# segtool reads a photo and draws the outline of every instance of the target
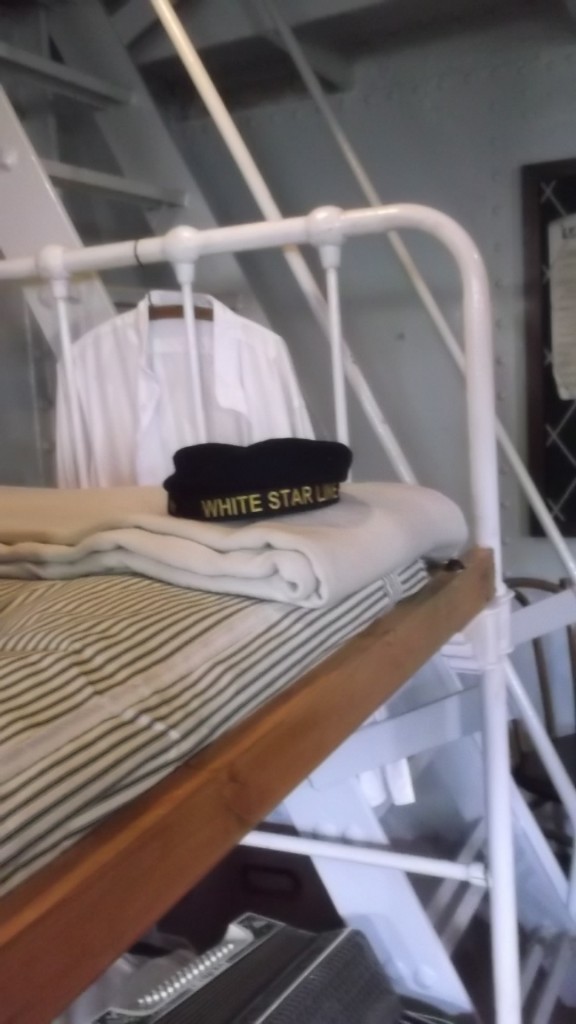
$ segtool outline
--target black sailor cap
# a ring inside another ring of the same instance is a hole
[[[347,478],[352,460],[352,451],[340,442],[289,438],[263,440],[248,446],[214,443],[208,443],[182,448],[174,454],[175,471],[163,484],[169,496],[168,510],[173,516],[210,521],[224,521],[261,518],[314,510],[339,501],[339,484]]]

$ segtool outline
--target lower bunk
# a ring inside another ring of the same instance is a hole
[[[485,607],[493,596],[492,554],[478,548],[465,557],[461,571],[440,570],[426,583],[417,566],[406,570],[404,593],[417,590],[385,615],[386,608],[402,596],[400,573],[392,585],[368,588],[327,612],[282,607],[277,622],[256,623],[253,612],[262,602],[225,597],[224,631],[228,645],[214,647],[209,688],[205,656],[210,650],[210,595],[203,594],[202,663],[198,665],[197,715],[188,723],[189,692],[184,719],[175,720],[183,650],[182,633],[191,627],[184,608],[166,610],[158,639],[158,609],[147,593],[137,614],[149,617],[148,629],[135,621],[126,647],[126,620],[112,604],[103,605],[103,630],[90,628],[90,644],[82,640],[82,625],[70,610],[60,633],[54,631],[54,617],[63,611],[55,599],[46,610],[44,641],[31,605],[34,584],[5,580],[5,588],[26,587],[28,606],[13,607],[14,631],[11,653],[15,665],[24,645],[29,663],[22,667],[20,713],[13,716],[13,727],[30,729],[29,742],[4,743],[6,779],[23,771],[19,785],[4,791],[13,802],[12,841],[3,825],[4,896],[0,899],[0,1024],[43,1024],[55,1018],[80,992],[187,892],[249,831],[452,636]],[[51,701],[35,701],[29,720],[21,713],[32,682],[34,657],[46,665],[42,643],[51,645],[53,672],[62,679],[61,698],[91,711],[100,747],[85,734],[79,748],[66,747],[66,737],[50,731]],[[123,661],[142,667],[129,702],[118,699],[123,687],[109,685],[123,674]],[[157,664],[173,666],[172,691],[161,694],[150,683]],[[59,758],[69,766],[59,781],[41,769]],[[250,648],[258,652],[248,679],[237,669]],[[201,695],[213,694],[215,677],[225,699],[214,709]],[[124,738],[119,746],[110,740],[111,717]],[[27,627],[34,631],[36,649],[22,639]],[[35,776],[35,789],[21,786],[27,771]],[[11,748],[23,761],[8,768]],[[148,581],[132,580],[131,586],[158,586]],[[173,645],[167,660],[165,643]]]

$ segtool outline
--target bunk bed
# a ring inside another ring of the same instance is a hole
[[[0,899],[0,971],[3,976],[0,1023],[37,1024],[51,1019],[177,900],[451,637],[472,624],[473,665],[483,685],[493,953],[499,1024],[516,1024],[520,1019],[517,935],[509,794],[502,780],[508,770],[505,655],[508,649],[509,598],[502,583],[489,298],[485,268],[470,238],[452,219],[424,207],[400,206],[346,212],[324,207],[306,217],[203,231],[176,228],[165,236],[70,251],[49,247],[37,257],[1,263],[0,279],[30,282],[39,276],[51,284],[57,312],[63,364],[80,481],[85,471],[70,373],[71,335],[67,304],[69,277],[113,267],[170,262],[181,285],[186,327],[194,344],[193,266],[208,254],[307,244],[317,247],[327,275],[334,400],[339,440],[348,440],[337,274],[340,248],[346,237],[408,228],[428,231],[453,254],[462,278],[472,508],[472,550],[457,570],[438,570],[423,588],[368,627],[147,792],[113,815]]]
[[[489,551],[476,549],[467,556],[462,572],[441,571],[414,597],[408,598],[303,677],[149,791],[118,812],[68,850],[0,900],[0,969],[2,977],[1,1023],[41,1024],[52,1019],[219,861],[253,827],[456,632],[488,604],[493,594],[493,564]]]

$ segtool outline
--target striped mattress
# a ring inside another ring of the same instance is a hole
[[[401,598],[417,591],[429,579],[422,561],[371,584],[332,608],[312,611],[278,603],[192,591],[137,576],[97,576],[59,582],[0,580],[0,893],[7,891],[54,857],[109,814],[150,787],[385,612]]]

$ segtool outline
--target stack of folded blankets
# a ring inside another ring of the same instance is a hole
[[[282,439],[240,448],[227,445],[202,445],[176,452],[174,473],[161,488],[140,487],[78,490],[0,488],[0,576],[24,579],[63,579],[105,573],[134,573],[187,588],[273,600],[311,608],[328,607],[388,573],[421,557],[449,558],[461,551],[468,534],[462,512],[447,498],[427,488],[395,483],[345,483],[352,457],[348,448],[335,442]]]

